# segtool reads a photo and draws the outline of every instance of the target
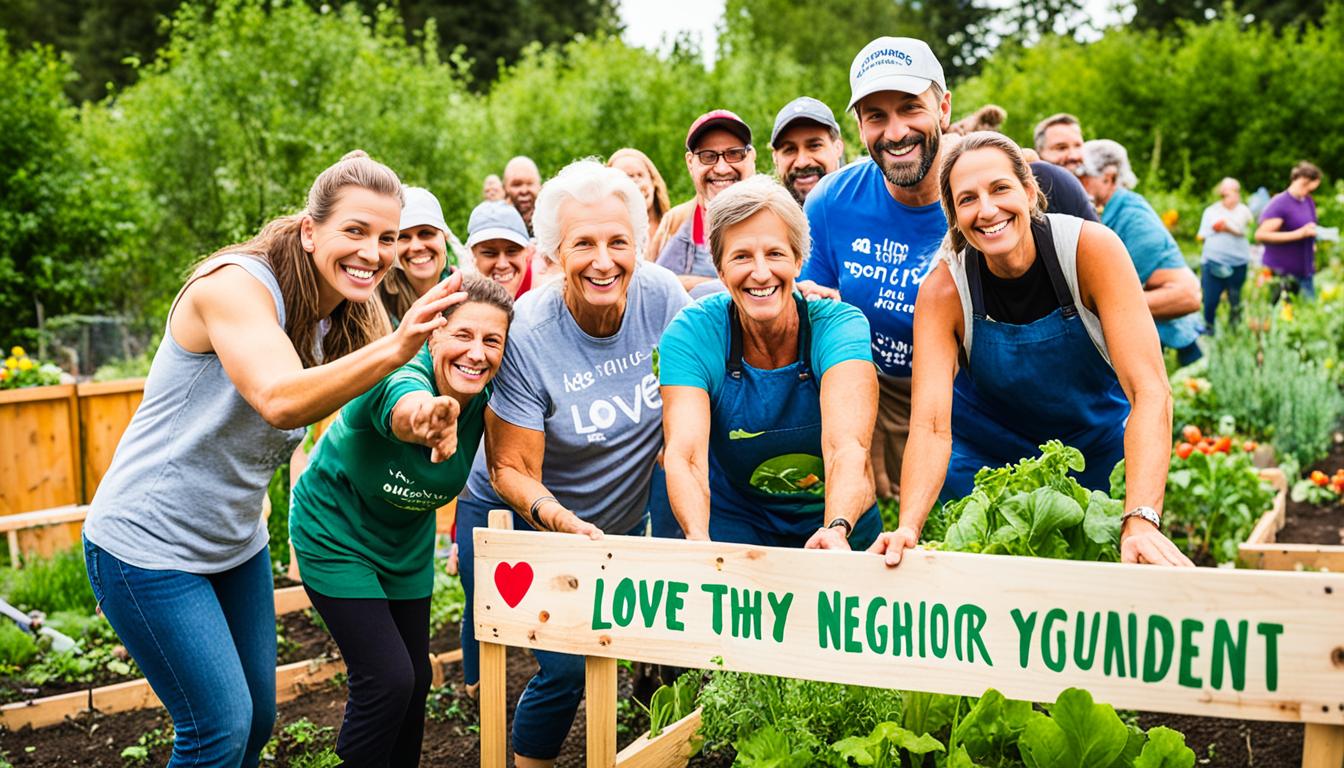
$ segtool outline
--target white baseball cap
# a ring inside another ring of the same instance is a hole
[[[430,225],[450,236],[451,232],[444,219],[440,204],[434,195],[425,188],[407,186],[403,188],[405,204],[402,210],[399,229],[403,230],[422,225]]]
[[[898,91],[911,94],[922,94],[934,82],[946,91],[943,69],[937,58],[926,43],[917,39],[884,36],[876,39],[865,46],[854,59],[850,71],[851,97],[846,111],[852,110],[860,99],[872,93],[883,91]]]
[[[477,205],[469,216],[467,245],[468,249],[481,242],[496,239],[503,239],[525,247],[530,244],[527,228],[521,216],[513,206],[503,201],[486,201]]]

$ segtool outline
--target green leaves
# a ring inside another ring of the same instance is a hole
[[[1061,694],[1048,714],[1034,713],[1018,744],[1022,759],[1027,768],[1076,768],[1083,765],[1092,768],[1192,768],[1196,755],[1184,744],[1184,737],[1176,731],[1162,727],[1152,729],[1147,735],[1124,724],[1109,704],[1095,704],[1089,692],[1079,689],[1068,689]]]
[[[944,548],[949,550],[1066,559],[1112,561],[1119,560],[1119,539],[1122,504],[1099,492],[1087,492],[1068,473],[1082,470],[1085,465],[1082,453],[1055,440],[1041,446],[1042,454],[1007,467],[981,469],[977,474],[975,487],[969,496],[946,505],[944,512],[947,521]]]
[[[813,764],[810,750],[796,747],[787,735],[772,726],[767,726],[736,742],[737,758],[734,765],[743,768],[808,768]]]
[[[1168,728],[1159,726],[1147,731],[1147,741],[1138,757],[1134,760],[1133,768],[1192,768],[1196,759],[1194,752],[1186,746],[1183,734]]]
[[[945,752],[946,748],[940,741],[927,733],[919,735],[894,723],[884,722],[877,725],[867,737],[856,736],[843,739],[832,745],[831,749],[860,766],[872,766],[880,768],[898,764],[894,762],[901,752],[916,758],[932,752]]]

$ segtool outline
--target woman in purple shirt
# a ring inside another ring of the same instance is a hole
[[[1289,276],[1288,291],[1296,293],[1299,289],[1306,299],[1314,298],[1313,278],[1315,269],[1315,240],[1317,225],[1316,207],[1311,195],[1321,183],[1321,171],[1313,164],[1303,161],[1292,169],[1288,188],[1273,198],[1261,214],[1255,237],[1257,242],[1264,244],[1263,264],[1279,276]]]

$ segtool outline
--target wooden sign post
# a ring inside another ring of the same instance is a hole
[[[505,765],[504,649],[513,646],[577,654],[588,658],[588,766],[615,766],[615,658],[975,697],[994,687],[1010,699],[1049,702],[1070,686],[1088,689],[1098,701],[1127,709],[1308,724],[1304,767],[1339,768],[1344,761],[1344,574],[1278,573],[1092,563],[915,550],[894,570],[872,555],[616,536],[595,542],[579,536],[491,529],[476,530],[475,622],[482,649],[482,766]],[[507,514],[492,514],[491,522],[507,524]]]

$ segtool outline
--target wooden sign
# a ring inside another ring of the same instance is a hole
[[[475,632],[482,642],[571,653],[950,694],[979,695],[993,687],[1012,699],[1049,702],[1068,687],[1086,688],[1099,700],[1123,708],[1258,720],[1344,724],[1344,574],[1280,573],[1090,563],[914,550],[896,570],[874,555],[614,536],[595,542],[579,536],[478,528],[476,536]]]

